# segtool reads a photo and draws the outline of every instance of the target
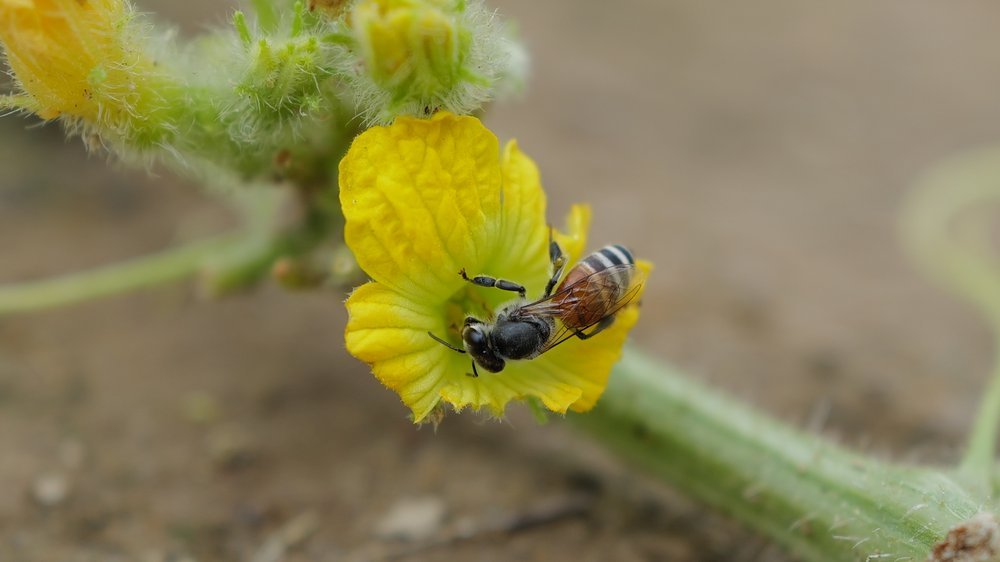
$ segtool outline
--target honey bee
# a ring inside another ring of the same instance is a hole
[[[503,308],[492,322],[486,322],[471,316],[466,316],[461,332],[463,347],[455,346],[428,331],[430,338],[457,352],[470,355],[472,359],[472,377],[479,377],[477,365],[490,372],[499,373],[504,369],[508,360],[532,359],[573,337],[586,340],[606,329],[614,322],[616,313],[633,301],[640,292],[644,280],[630,251],[621,245],[609,245],[591,254],[575,265],[559,284],[566,262],[558,243],[550,241],[549,250],[553,273],[540,299],[526,303],[526,288],[517,283],[484,275],[469,277],[464,269],[458,273],[471,284],[519,293],[519,300]]]

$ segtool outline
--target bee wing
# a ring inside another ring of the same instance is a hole
[[[642,272],[632,264],[622,264],[613,266],[591,274],[578,280],[572,284],[549,296],[521,306],[518,312],[523,315],[548,316],[561,316],[565,311],[570,310],[582,303],[588,303],[608,288],[618,288],[617,276],[624,271],[632,270],[632,278],[629,289],[633,286]]]
[[[520,312],[524,314],[549,316],[557,318],[557,327],[540,352],[547,351],[576,335],[578,331],[585,331],[606,318],[612,316],[635,300],[640,293],[645,281],[645,274],[632,264],[621,264],[599,271],[588,276],[549,297],[524,306]],[[614,301],[608,304],[607,311],[602,317],[585,326],[571,328],[559,319],[565,311],[571,310],[576,306],[585,306],[594,299],[599,298],[608,288],[617,289],[619,284],[617,276],[627,270],[632,270],[629,284]]]

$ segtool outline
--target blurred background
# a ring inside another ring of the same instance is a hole
[[[542,170],[555,223],[573,202],[590,201],[595,210],[590,246],[619,241],[656,264],[634,340],[685,371],[784,419],[875,455],[910,461],[945,462],[956,458],[991,363],[991,336],[971,310],[924,281],[905,260],[896,235],[897,214],[912,182],[925,167],[955,153],[1000,140],[1000,5],[984,0],[956,4],[922,0],[793,2],[523,0],[493,3],[502,16],[517,22],[531,53],[534,73],[524,98],[492,107],[487,120],[503,141],[516,137]],[[0,560],[281,561],[367,560],[740,561],[787,560],[774,547],[629,471],[560,422],[540,427],[520,408],[503,424],[475,415],[449,416],[439,429],[412,427],[399,400],[343,351],[344,294],[292,294],[270,287],[211,303],[200,300],[188,283],[0,321]],[[123,168],[52,126],[10,115],[0,121],[0,282],[22,281],[117,261],[223,230],[235,222],[226,209],[183,178]],[[189,35],[226,22],[234,2],[137,0],[138,6]]]

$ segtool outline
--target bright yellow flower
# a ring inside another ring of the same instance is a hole
[[[106,127],[118,128],[147,110],[145,102],[156,94],[142,79],[151,73],[153,65],[131,41],[126,25],[133,11],[124,0],[0,0],[0,40],[3,44],[9,65],[28,98],[22,105],[47,120],[66,115]]]
[[[466,314],[486,320],[500,305],[511,300],[510,293],[469,284],[457,274],[462,267],[472,274],[487,274],[521,283],[527,288],[529,298],[541,295],[552,272],[548,252],[549,229],[545,214],[546,201],[535,164],[511,141],[500,154],[498,139],[476,119],[442,112],[427,120],[400,117],[392,126],[371,128],[356,139],[340,165],[340,197],[346,221],[345,236],[360,265],[374,281],[357,288],[346,302],[350,317],[346,331],[347,348],[353,355],[370,364],[377,379],[398,393],[420,423],[442,400],[458,409],[484,407],[501,416],[508,401],[536,396],[548,409],[560,413],[590,410],[602,394],[611,368],[620,355],[625,338],[638,317],[637,300],[619,312],[614,325],[586,342],[575,337],[532,360],[510,361],[502,372],[470,377],[470,357],[452,351],[429,337],[428,330],[459,345],[454,326],[461,326]],[[568,216],[567,232],[554,234],[572,265],[583,253],[590,208],[575,205]],[[639,266],[648,272],[649,263],[640,262]]]

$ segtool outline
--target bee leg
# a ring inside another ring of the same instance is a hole
[[[467,274],[464,267],[459,273],[464,280],[479,286],[497,288],[497,289],[519,293],[520,297],[526,298],[526,290],[524,286],[513,282],[501,279],[497,279],[489,276],[480,275],[470,278]]]
[[[442,339],[433,334],[432,332],[428,331],[428,335],[433,339],[438,342],[452,350],[460,353],[465,354],[466,352],[464,349],[457,347]]]
[[[467,376],[469,376],[473,378],[478,378],[479,376],[475,361],[473,359],[472,364],[472,373],[467,373]]]
[[[593,330],[588,333],[578,330],[574,333],[580,340],[586,340],[591,338],[609,327],[614,323],[615,318],[614,314],[605,318],[600,321]]]
[[[543,298],[551,296],[552,292],[561,276],[566,264],[566,259],[558,243],[552,239],[552,233],[550,227],[550,235],[549,250],[550,258],[553,268],[553,274],[546,286]]]

